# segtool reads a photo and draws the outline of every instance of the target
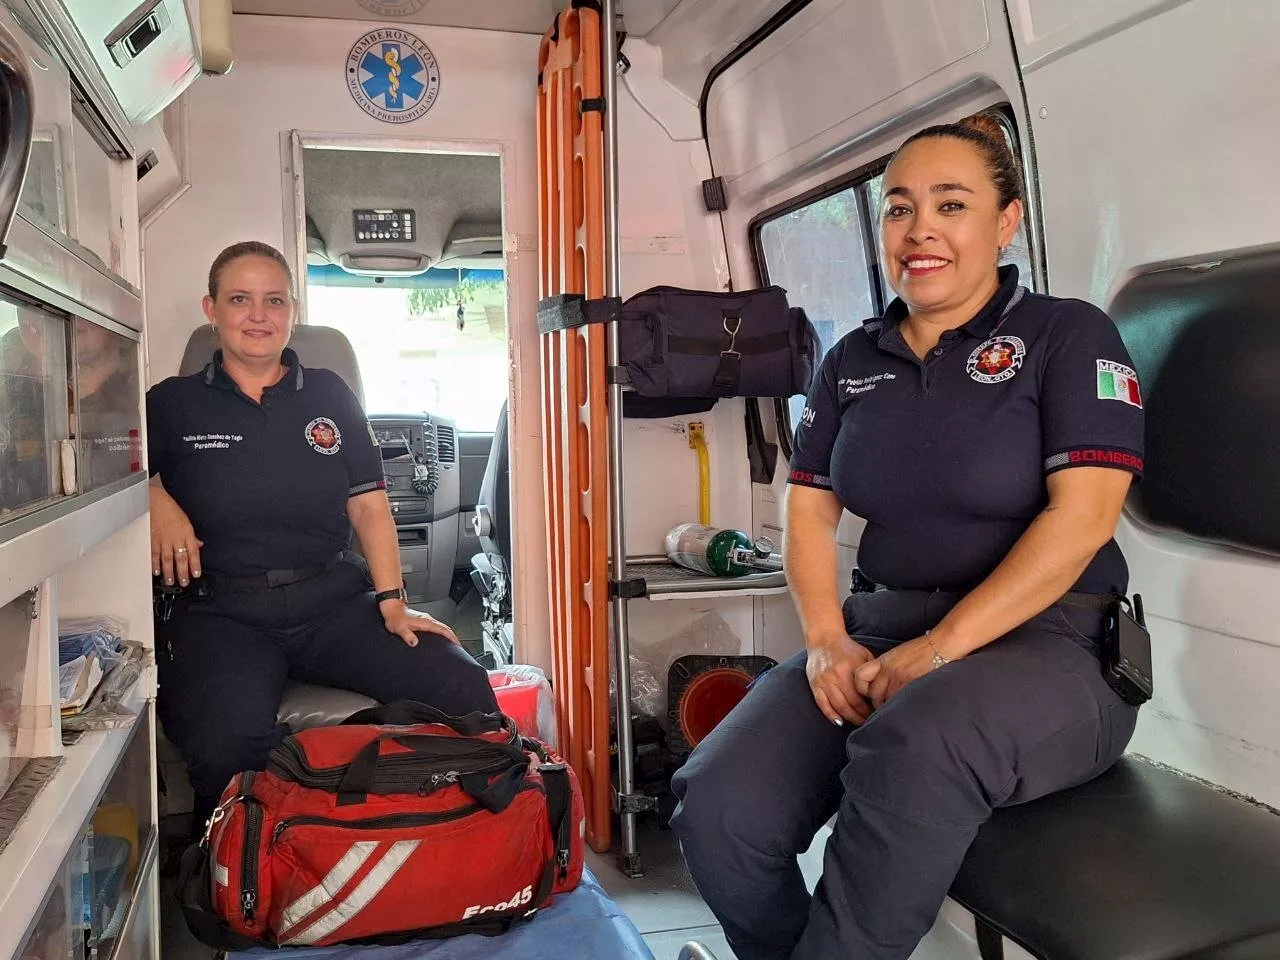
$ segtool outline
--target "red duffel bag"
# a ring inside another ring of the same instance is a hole
[[[266,771],[239,773],[229,785],[204,839],[184,856],[181,896],[188,922],[198,939],[218,949],[237,949],[251,944],[315,946],[354,942],[397,943],[413,938],[502,933],[579,884],[583,866],[583,801],[572,770],[538,741],[521,737],[510,719],[500,714],[473,714],[453,719],[425,705],[403,701],[357,713],[340,726],[311,729],[293,735],[272,752]]]

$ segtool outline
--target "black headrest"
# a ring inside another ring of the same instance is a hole
[[[334,328],[299,324],[294,329],[288,345],[296,352],[303,367],[328,369],[339,375],[364,404],[364,396],[359,367],[354,351],[344,334]],[[178,372],[180,376],[199,372],[207,365],[217,348],[217,339],[211,325],[206,323],[191,333]]]

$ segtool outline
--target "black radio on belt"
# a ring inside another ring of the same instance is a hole
[[[1103,640],[1102,663],[1104,675],[1109,685],[1128,703],[1137,706],[1151,700],[1153,688],[1150,637],[1146,628],[1141,595],[1134,594],[1132,603],[1121,597],[1108,610]]]

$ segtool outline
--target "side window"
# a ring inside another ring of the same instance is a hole
[[[873,238],[874,228],[865,182],[829,194],[767,220],[758,227],[757,248],[762,259],[761,271],[769,283],[785,287],[790,305],[802,307],[816,328],[824,355],[840,338],[883,310]],[[802,396],[791,400],[791,420],[795,424],[804,405]]]

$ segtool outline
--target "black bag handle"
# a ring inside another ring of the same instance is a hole
[[[499,712],[489,713],[475,711],[458,717],[452,716],[430,705],[410,700],[398,700],[382,705],[363,709],[347,717],[341,724],[405,726],[421,724],[440,724],[450,727],[463,736],[474,736],[479,734],[499,732],[510,725],[511,721]]]
[[[369,741],[349,762],[337,789],[337,806],[346,806],[365,802],[369,793],[373,792],[382,743],[389,740],[419,754],[426,754],[428,747],[439,748],[442,738],[430,735],[398,734],[384,734]],[[510,762],[508,767],[494,783],[489,784],[489,773],[465,774],[457,781],[464,791],[493,813],[502,812],[512,802],[523,780],[523,773],[528,761],[523,750],[510,744],[484,742],[484,746],[505,755]]]

